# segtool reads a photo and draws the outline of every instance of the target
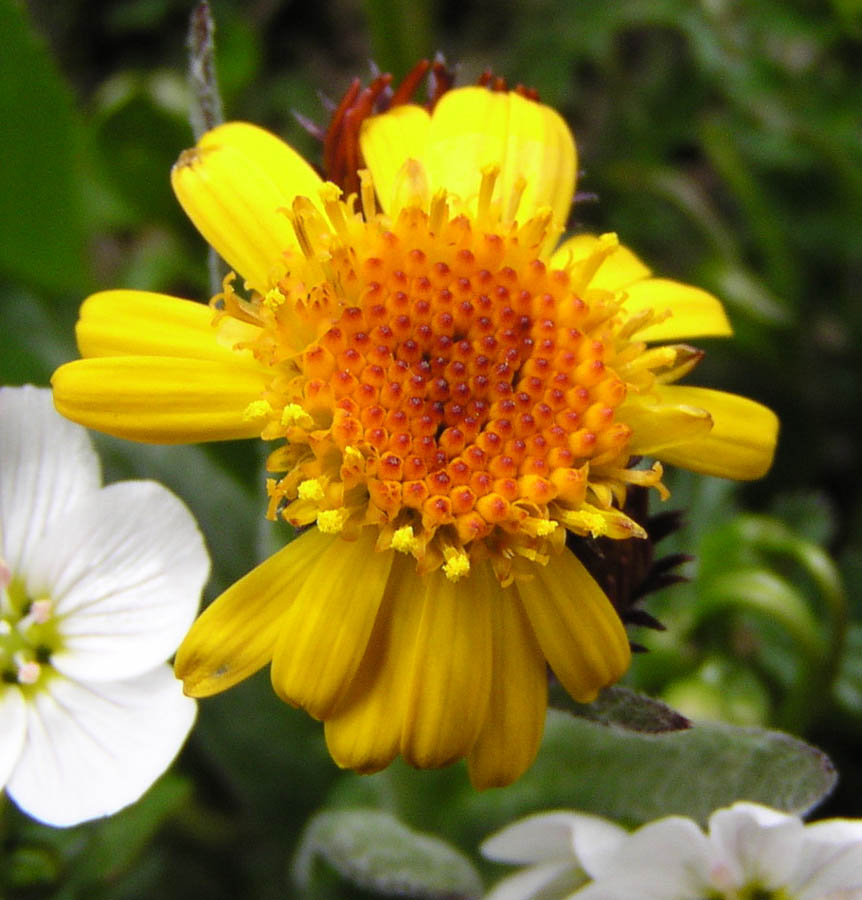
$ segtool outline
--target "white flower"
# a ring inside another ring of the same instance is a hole
[[[23,811],[47,824],[64,826],[113,813],[137,799],[172,762],[194,722],[196,708],[166,664],[193,620],[209,570],[209,559],[195,521],[185,506],[163,486],[149,481],[121,482],[102,488],[99,461],[84,429],[61,418],[53,409],[50,391],[29,387],[0,389],[0,745],[0,785]]]
[[[596,830],[596,818],[575,813],[533,817],[495,834],[482,846],[485,854],[504,861],[535,863],[530,869],[502,881],[490,896],[497,900],[517,900],[549,895],[545,889],[550,882],[532,884],[525,879],[526,890],[518,891],[517,878],[538,870],[546,858],[529,851],[559,844],[560,816],[565,815],[570,838],[568,870],[580,871],[593,880],[570,894],[573,900],[862,900],[862,821],[836,819],[805,825],[799,818],[753,803],[740,802],[712,814],[706,834],[693,820],[673,815],[647,824],[629,834],[607,822],[606,831]],[[519,840],[524,845],[524,826],[531,828],[526,852],[518,853]]]
[[[529,900],[533,898],[564,897],[588,880],[586,864],[600,865],[604,857],[612,853],[628,833],[624,829],[600,817],[572,812],[560,811],[529,816],[505,828],[488,838],[480,848],[486,857],[497,861],[528,866],[520,871],[501,880],[485,900]]]

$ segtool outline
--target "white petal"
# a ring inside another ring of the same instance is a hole
[[[504,878],[496,884],[492,890],[484,896],[484,900],[526,900],[539,896],[546,887],[571,870],[571,876],[573,883],[576,878],[576,868],[572,860],[564,862],[547,862],[532,866]]]
[[[57,676],[35,695],[28,708],[27,740],[20,761],[6,786],[10,796],[20,808],[33,817],[49,825],[66,826],[113,813],[138,799],[172,762],[192,726],[196,712],[195,702],[183,696],[181,686],[168,666],[161,666],[138,678],[109,684],[84,685]]]
[[[722,896],[703,892],[709,888],[693,888],[683,885],[671,875],[662,872],[658,863],[646,881],[638,877],[625,875],[616,879],[590,884],[572,896],[578,900],[704,900]]]
[[[50,390],[28,386],[0,389],[0,557],[4,558],[14,575],[24,573],[29,567],[29,554],[49,520],[59,516],[86,495],[98,489],[101,482],[100,464],[85,429],[62,418],[54,409]]]
[[[26,703],[19,688],[15,686],[0,684],[0,732],[0,790],[5,785],[20,757],[25,742],[26,730]]]
[[[708,839],[693,821],[684,817],[671,816],[648,824],[629,835],[621,842],[616,852],[592,861],[587,871],[600,882],[623,893],[608,893],[608,897],[625,896],[625,890],[634,891],[627,896],[660,900],[702,897],[709,882],[712,855]],[[596,897],[605,895],[597,892]]]
[[[709,820],[710,841],[715,849],[716,857],[738,885],[757,883],[770,890],[787,884],[794,870],[803,840],[803,824],[800,819],[756,804],[736,803],[732,808],[717,810]]]
[[[579,820],[574,830],[573,839],[576,855],[584,869],[591,875],[607,869],[611,860],[618,852],[624,841],[628,838],[628,834],[624,829],[598,817],[579,815]]]
[[[838,819],[821,820],[805,827],[806,841],[812,840],[819,842],[846,844],[862,844],[862,820]]]
[[[709,830],[711,834],[715,822],[727,817],[727,821],[735,821],[741,824],[750,820],[763,827],[768,827],[781,824],[790,821],[799,821],[798,817],[791,815],[770,807],[747,801],[738,801],[727,808],[719,809],[711,815],[709,822]]]
[[[608,852],[615,850],[626,835],[624,829],[597,816],[565,812],[532,815],[503,829],[485,840],[480,848],[484,856],[494,860],[513,863],[533,863],[550,860],[568,860],[572,863],[577,862],[582,851],[586,850],[589,857],[604,850]]]
[[[793,897],[799,900],[859,900],[862,896],[862,844],[858,843],[843,845],[831,842],[812,841],[806,844],[797,859],[797,870],[789,886]]]
[[[49,529],[34,556],[27,587],[31,597],[51,597],[65,648],[52,657],[52,665],[69,677],[86,680],[115,680],[140,674],[165,661],[172,654],[192,623],[209,570],[208,557],[194,519],[180,500],[156,482],[140,481],[113,484],[90,496]]]

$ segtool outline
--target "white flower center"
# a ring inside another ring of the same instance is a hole
[[[22,584],[13,577],[6,562],[0,558],[0,692],[4,685],[35,686],[51,670],[50,657],[59,647],[60,640],[53,614],[53,605],[49,598],[32,599],[27,596]]]

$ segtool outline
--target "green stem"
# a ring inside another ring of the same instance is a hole
[[[223,106],[218,85],[215,57],[215,24],[207,0],[201,0],[191,14],[188,37],[189,63],[188,78],[190,89],[190,122],[195,140],[224,121]],[[212,247],[208,250],[208,269],[211,295],[218,292],[227,269]]]

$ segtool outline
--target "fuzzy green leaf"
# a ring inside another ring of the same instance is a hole
[[[473,866],[461,853],[439,838],[412,830],[388,813],[376,810],[336,810],[320,813],[310,822],[296,857],[293,874],[300,887],[308,889],[312,881],[314,864],[318,858],[325,860],[345,879],[357,886],[383,895],[448,900],[477,897],[482,891],[481,881]]]

